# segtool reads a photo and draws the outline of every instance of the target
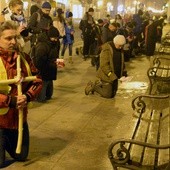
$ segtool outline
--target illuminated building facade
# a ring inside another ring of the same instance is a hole
[[[83,14],[87,11],[89,7],[93,7],[95,10],[95,18],[100,18],[106,16],[106,14],[110,14],[113,18],[115,14],[120,13],[118,14],[130,13],[134,13],[138,11],[138,9],[142,8],[146,10],[153,9],[158,9],[160,10],[165,3],[167,1],[160,0],[46,0],[48,1],[52,4],[53,10],[59,7],[64,9],[65,11],[69,9],[73,12],[74,18],[82,18]],[[29,16],[29,11],[31,3],[31,0],[23,0],[24,4],[24,7],[26,15]],[[1,0],[0,3],[0,10],[2,11],[3,8],[7,6],[7,5],[10,0]],[[167,13],[169,17],[170,15],[170,8],[168,7]],[[170,7],[170,0],[167,0],[168,3]]]

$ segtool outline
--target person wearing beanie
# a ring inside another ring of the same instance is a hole
[[[34,59],[34,63],[37,68],[38,69],[43,81],[43,86],[41,91],[37,98],[37,101],[43,103],[52,98],[53,94],[53,80],[56,80],[57,78],[57,58],[59,58],[59,31],[53,26],[51,26],[47,32],[44,32],[39,35],[37,45],[35,46]]]
[[[101,95],[102,97],[107,98],[112,98],[115,96],[118,89],[118,79],[125,75],[122,74],[125,73],[125,67],[124,63],[123,50],[122,51],[123,46],[126,42],[125,37],[122,35],[117,35],[113,40],[102,45],[102,50],[100,56],[100,64],[99,68],[97,72],[97,79],[95,82],[89,81],[85,89],[85,94],[88,95],[91,93],[94,94],[95,92]]]
[[[67,18],[69,18],[73,17],[73,13],[71,12],[69,12]]]
[[[31,34],[32,32],[31,41],[30,39],[31,43],[31,47],[35,45],[36,45],[37,41],[37,39],[38,35],[42,32],[45,32],[51,27],[49,26],[53,25],[53,21],[51,17],[49,16],[50,14],[51,8],[51,4],[48,2],[44,2],[41,6],[41,7],[38,11],[33,13],[30,18],[28,24],[28,28],[30,32]]]
[[[51,4],[49,2],[45,2],[42,4],[42,8],[51,10]]]
[[[51,26],[47,33],[49,38],[59,38],[59,33],[58,29],[53,26]]]

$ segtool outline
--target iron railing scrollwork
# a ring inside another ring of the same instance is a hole
[[[129,162],[130,158],[130,154],[128,150],[129,149],[126,149],[124,145],[125,145],[125,142],[123,141],[117,141],[119,142],[114,142],[110,145],[108,155],[110,160],[112,164],[116,164],[114,163],[118,164],[123,165]],[[120,144],[119,146],[121,146],[117,149],[118,150],[114,152],[117,154],[114,155],[112,151],[113,151],[113,149],[116,145]]]

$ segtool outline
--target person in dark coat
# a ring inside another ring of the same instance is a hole
[[[97,72],[97,76],[98,80],[94,83],[91,81],[89,81],[85,89],[85,94],[88,95],[91,93],[97,92],[99,94],[103,97],[106,98],[113,98],[116,94],[118,87],[118,79],[122,77],[124,72],[124,60],[122,50],[123,46],[126,42],[126,40],[124,36],[122,35],[117,35],[113,40],[104,44],[103,43],[102,50],[100,56],[100,64],[99,68]]]
[[[164,18],[161,18],[157,20],[153,20],[151,19],[149,20],[149,24],[146,26],[145,31],[145,39],[146,51],[146,55],[149,56],[153,56],[155,51],[156,46],[156,42],[159,42],[161,39],[161,35],[162,37],[160,28],[163,24],[164,20]]]
[[[103,43],[102,40],[102,33],[104,22],[102,19],[99,19],[98,22],[98,24],[96,24],[95,29],[95,33],[96,33],[95,38],[95,42],[94,42],[92,46],[91,44],[91,51],[92,53],[91,58],[91,62],[92,66],[96,66],[96,70],[98,70],[99,66],[100,59],[99,58],[100,55],[99,55],[101,51],[101,47]]]
[[[41,91],[41,92],[37,98],[37,101],[40,102],[45,102],[51,98],[53,94],[53,80],[56,80],[57,78],[57,66],[56,61],[58,57],[59,59],[59,31],[53,26],[51,26],[47,33],[45,32],[41,33],[38,38],[38,42],[36,46],[35,53],[36,62],[36,66],[39,71],[43,81],[43,87]]]
[[[87,11],[82,19],[83,26],[82,30],[83,40],[83,54],[85,60],[90,54],[90,49],[91,45],[95,42],[95,22],[93,17],[94,13],[94,9],[93,8],[89,8],[88,13]]]
[[[134,36],[133,48],[136,56],[137,54],[138,56],[139,51],[139,47],[140,48],[138,44],[142,41],[142,37],[143,25],[143,17],[142,19],[143,12],[140,8],[138,11],[138,13],[133,15],[133,19],[132,21],[134,25],[134,30],[133,28]]]
[[[123,49],[124,51],[124,59],[126,63],[128,60],[129,62],[130,58],[134,57],[132,54],[133,46],[134,36],[133,31],[133,27],[134,27],[132,23],[130,22],[128,22],[128,24],[127,22],[123,31],[123,35],[125,36],[126,40],[126,44],[125,44]]]
[[[155,22],[151,19],[150,18],[149,23],[146,27],[145,30],[145,38],[146,54],[148,56],[153,56],[155,51],[156,44],[157,38],[157,27]]]
[[[117,34],[117,23],[111,23],[107,26],[109,27],[103,27],[102,32],[102,37],[101,35],[102,43],[105,43],[113,40],[113,39]]]
[[[27,28],[29,29],[32,34],[31,39],[31,47],[37,43],[37,38],[40,33],[43,32],[47,31],[52,24],[53,26],[53,23],[52,18],[48,15],[50,14],[51,6],[49,2],[44,2],[41,7],[41,9],[37,10],[39,11],[33,13],[29,20]]]

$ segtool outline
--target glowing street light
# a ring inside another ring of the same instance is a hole
[[[124,11],[124,6],[123,5],[119,5],[117,8],[117,10],[120,14],[121,13]]]

